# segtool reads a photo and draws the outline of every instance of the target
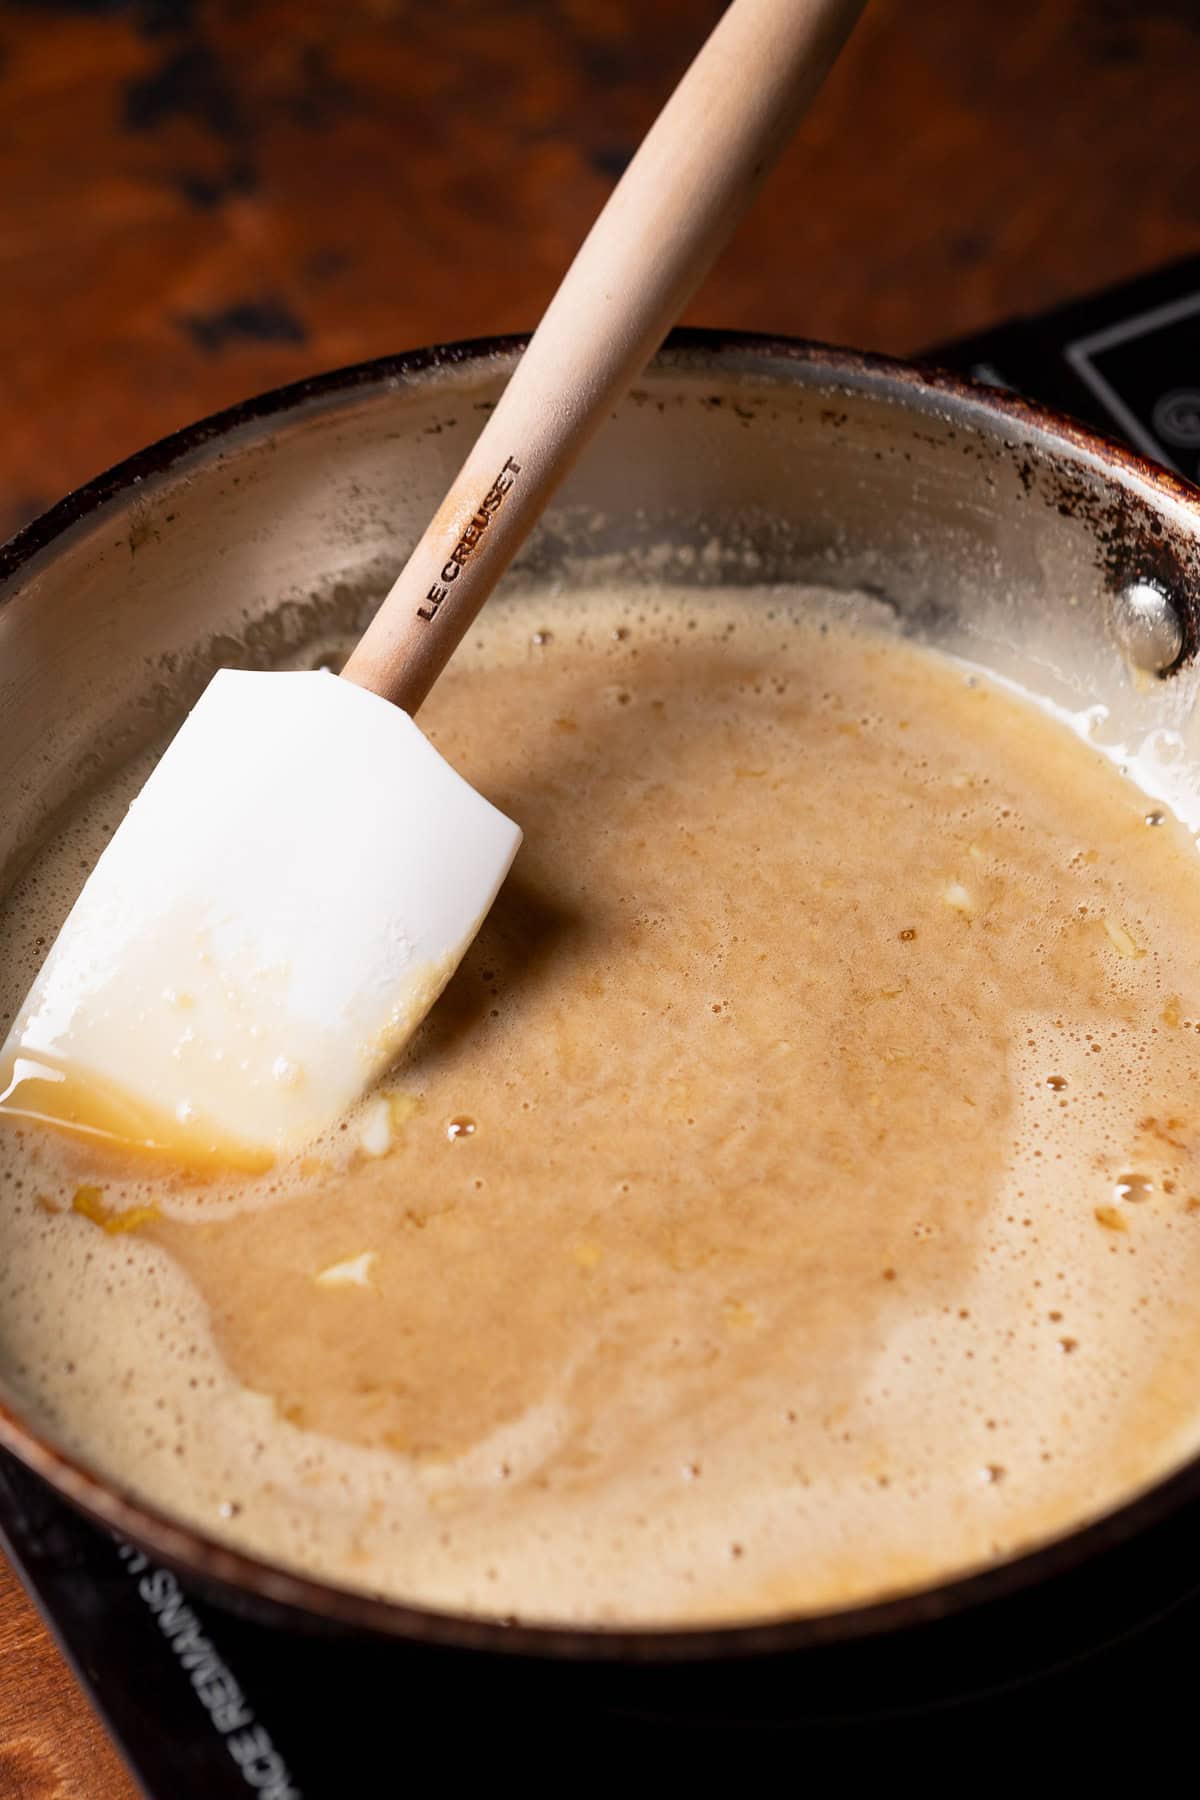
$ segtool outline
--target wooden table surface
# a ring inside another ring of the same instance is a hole
[[[0,0],[0,539],[76,483],[163,433],[249,393],[327,367],[429,342],[532,326],[579,238],[688,55],[721,8],[714,0],[18,0]],[[1200,249],[1197,88],[1200,77],[1200,3],[1187,0],[874,0],[865,24],[755,211],[688,314],[690,321],[796,334],[902,352],[1081,294]],[[134,1790],[7,1570],[0,1566],[0,1800],[127,1800]]]

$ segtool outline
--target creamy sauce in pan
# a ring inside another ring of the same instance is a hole
[[[214,1183],[117,1162],[10,1120],[0,1130],[0,1369],[33,1414],[90,1461],[172,1512],[272,1558],[410,1601],[538,1619],[655,1623],[747,1619],[871,1598],[976,1565],[1068,1527],[1157,1476],[1200,1441],[1200,867],[1187,834],[1067,729],[960,667],[797,593],[596,593],[502,602],[440,683],[421,722],[456,767],[526,829],[517,868],[473,950],[386,1088],[294,1169]],[[8,1014],[145,767],[91,800],[15,890],[0,921]]]

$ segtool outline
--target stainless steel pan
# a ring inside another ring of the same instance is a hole
[[[809,581],[870,594],[905,630],[1023,680],[1075,715],[1091,707],[1096,740],[1161,756],[1163,791],[1200,825],[1200,751],[1193,658],[1200,643],[1200,492],[1049,411],[926,370],[817,346],[712,333],[678,333],[587,455],[524,557],[516,578],[557,584],[598,556],[656,580]],[[247,403],[161,442],[69,497],[0,550],[0,877],[10,882],[74,792],[176,720],[219,662],[268,663],[283,639],[342,635],[362,626],[430,514],[520,351],[510,339],[424,351],[334,373]],[[1054,1659],[1200,1581],[1196,1534],[1200,1460],[1088,1527],[1001,1565],[889,1603],[735,1629],[651,1632],[548,1629],[433,1613],[329,1586],[245,1556],[164,1516],[54,1445],[0,1371],[0,1440],[70,1501],[231,1602],[315,1628],[483,1655],[617,1687],[641,1708],[759,1715],[872,1704],[1004,1675],[1005,1647]]]

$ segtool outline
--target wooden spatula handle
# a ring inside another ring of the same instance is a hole
[[[866,0],[733,0],[654,124],[576,256],[510,382],[437,513],[342,673],[414,713],[591,434],[653,355],[749,204],[847,38]]]

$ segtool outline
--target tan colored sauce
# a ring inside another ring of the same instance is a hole
[[[158,1177],[10,1122],[0,1137],[0,1365],[68,1442],[167,1507],[260,1552],[408,1600],[536,1618],[658,1622],[746,1618],[848,1602],[939,1577],[1063,1529],[1149,1480],[1200,1442],[1200,867],[1187,836],[1064,727],[934,655],[841,623],[821,632],[792,594],[593,595],[562,604],[509,601],[445,676],[421,720],[445,755],[527,832],[516,870],[464,965],[387,1086],[389,1105],[350,1121],[297,1170],[215,1188]],[[121,798],[110,795],[17,891],[0,927],[18,958],[32,903],[59,890]]]

